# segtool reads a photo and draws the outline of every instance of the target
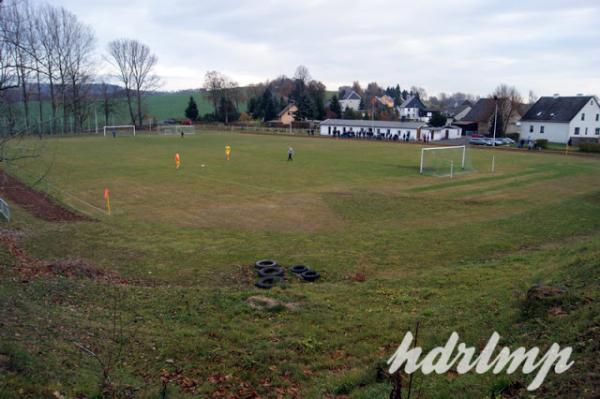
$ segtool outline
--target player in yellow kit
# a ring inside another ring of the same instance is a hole
[[[225,150],[226,160],[229,161],[230,159],[231,151],[231,147],[228,145],[226,145]]]

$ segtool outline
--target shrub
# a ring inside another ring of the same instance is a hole
[[[538,148],[545,149],[548,147],[548,140],[544,139],[539,139],[535,141],[535,143]]]
[[[584,142],[583,142],[579,144],[579,149],[581,152],[596,153],[600,153],[600,143]]]

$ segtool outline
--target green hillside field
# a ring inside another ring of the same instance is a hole
[[[503,337],[500,345],[548,348],[553,342],[573,347],[574,368],[559,376],[551,372],[540,390],[528,394],[525,388],[534,375],[513,374],[415,375],[414,388],[427,398],[488,398],[597,397],[600,261],[600,159],[528,152],[496,151],[497,173],[490,173],[491,151],[483,149],[468,150],[474,170],[451,179],[418,175],[420,145],[199,131],[193,136],[82,137],[21,141],[12,150],[38,149],[42,157],[5,165],[8,172],[92,219],[84,222],[44,222],[11,201],[13,220],[1,223],[3,243],[0,254],[0,398],[82,397],[99,398],[103,389],[117,397],[156,398],[388,398],[392,387],[384,365],[407,332],[419,327],[418,343],[426,350],[444,345],[452,332],[458,332],[462,343],[481,349],[495,330]],[[301,263],[321,272],[321,279],[311,284],[286,273],[286,281],[270,291],[255,288],[255,260],[273,258],[286,268]],[[526,292],[535,284],[564,288],[568,293],[549,302],[529,303]],[[251,306],[255,295],[280,301],[269,310]],[[63,267],[31,274],[32,259]],[[104,188],[109,188],[113,214],[105,214]],[[232,146],[232,160],[225,161],[224,146]],[[175,170],[174,153],[181,154],[182,168]],[[295,148],[295,161],[286,161],[289,146]],[[167,115],[170,106],[164,98],[157,102]]]

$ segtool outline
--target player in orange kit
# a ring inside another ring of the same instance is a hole
[[[181,158],[179,153],[177,153],[175,154],[175,158],[176,170],[178,170],[180,168],[181,164]]]

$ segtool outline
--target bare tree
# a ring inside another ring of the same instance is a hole
[[[529,104],[533,104],[537,102],[538,98],[534,91],[533,90],[529,90]]]
[[[498,133],[503,136],[506,132],[511,120],[519,110],[519,108],[522,103],[522,97],[516,87],[505,84],[501,84],[493,91],[492,98],[496,99],[498,108]]]
[[[305,85],[308,85],[312,80],[311,76],[307,67],[303,65],[299,65],[296,69],[294,76],[294,80],[298,80],[302,81]]]
[[[364,96],[364,92],[361,86],[359,81],[354,81],[352,86],[352,90],[354,90],[361,98]]]
[[[208,71],[205,76],[204,86],[212,103],[214,110],[216,116],[219,112],[219,108],[223,104],[223,113],[224,121],[227,125],[229,122],[229,104],[232,103],[236,105],[241,99],[242,94],[237,82],[231,79],[227,76],[217,71]]]
[[[149,47],[139,41],[128,39],[121,39],[110,42],[108,47],[109,55],[108,60],[118,71],[117,77],[124,86],[132,123],[138,125],[142,125],[143,121],[143,111],[142,98],[145,93],[159,87],[159,77],[153,73],[158,59],[151,51]]]

